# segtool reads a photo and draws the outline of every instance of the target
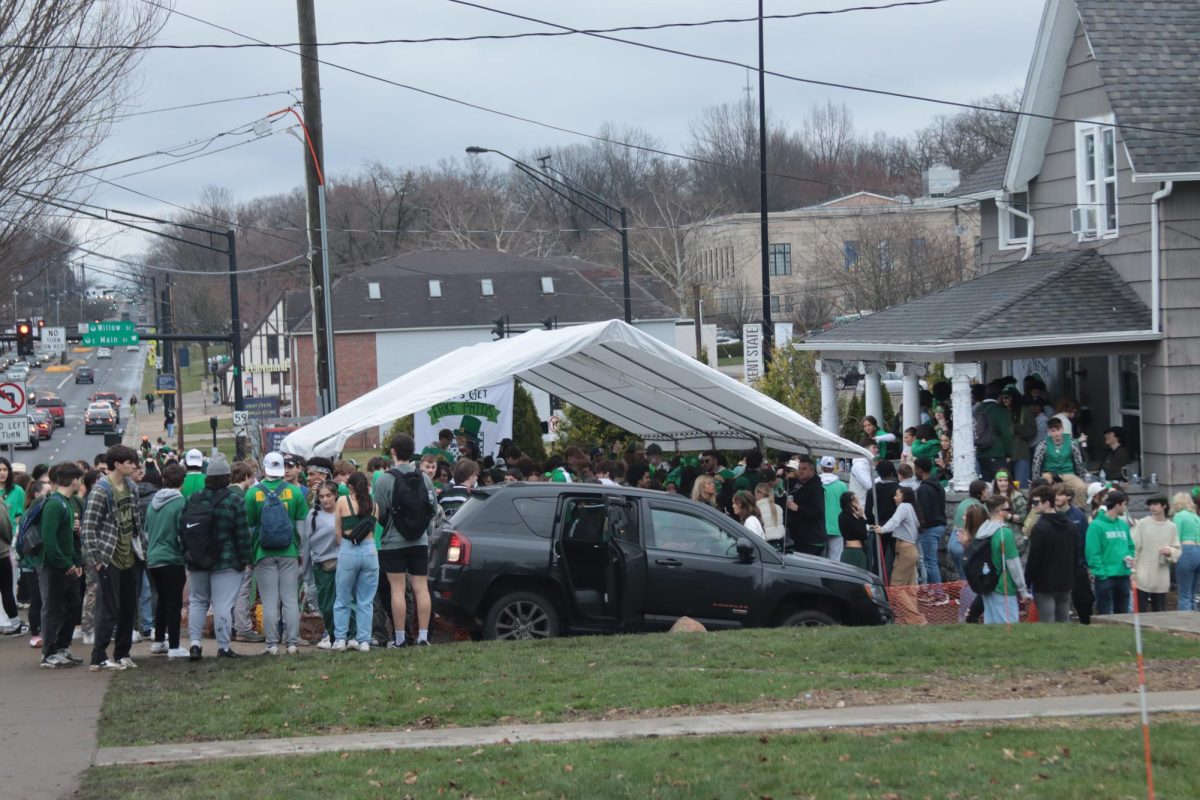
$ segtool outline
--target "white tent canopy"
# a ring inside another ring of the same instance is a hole
[[[867,451],[829,432],[784,405],[617,319],[554,330],[533,330],[516,337],[459,348],[389,382],[286,436],[280,449],[304,457],[337,455],[348,438],[370,428],[391,425],[395,420],[483,386],[516,377],[650,441],[661,442],[665,450],[740,449],[758,445],[788,452],[808,451],[846,457],[867,455]]]

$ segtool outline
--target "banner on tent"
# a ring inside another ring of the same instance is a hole
[[[497,455],[499,441],[512,437],[513,398],[513,381],[509,380],[489,387],[481,387],[439,403],[414,415],[414,437],[418,452],[431,443],[436,443],[439,429],[449,428],[457,438],[463,437],[477,441],[481,455]]]

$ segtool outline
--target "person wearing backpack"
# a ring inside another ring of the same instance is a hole
[[[13,531],[17,530],[19,520],[25,509],[26,503],[26,495],[24,490],[15,480],[15,474],[8,459],[0,457],[0,499],[7,507],[8,520]],[[8,568],[0,567],[0,578],[4,583],[4,600],[3,605],[4,619],[0,624],[0,635],[19,635],[29,630],[19,616],[16,601],[12,596],[11,561],[7,554],[8,546],[0,543],[0,549],[6,551],[2,557]]]
[[[41,617],[42,649],[41,668],[52,669],[72,667],[83,662],[70,654],[69,647],[82,600],[79,584],[83,571],[83,560],[77,547],[74,529],[75,515],[69,497],[77,492],[83,472],[78,465],[69,462],[58,466],[54,471],[56,490],[42,502],[37,523],[41,544],[40,553],[34,552],[28,555],[40,559],[38,570],[39,589],[42,601]]]
[[[230,488],[231,468],[223,454],[218,453],[210,459],[203,489],[188,498],[179,518],[179,538],[188,572],[189,598],[189,660],[196,661],[202,657],[201,637],[208,610],[212,608],[218,659],[240,657],[230,648],[233,629],[233,611],[245,566],[252,557],[251,536],[244,500]],[[269,603],[264,596],[264,619]],[[291,595],[294,603],[296,596],[294,586]]]
[[[1012,422],[1010,412],[997,401],[1002,388],[990,383],[985,390],[985,397],[973,407],[974,437],[976,454],[982,479],[992,482],[996,472],[1006,468],[1008,455],[1012,447]]]
[[[88,497],[80,527],[85,560],[96,575],[96,602],[94,616],[94,641],[89,669],[93,671],[129,669],[137,666],[129,656],[146,545],[144,533],[138,521],[136,511],[137,487],[132,477],[138,466],[137,452],[123,445],[113,445],[106,453],[108,473],[98,479]],[[108,657],[107,651],[116,628],[113,658]]]
[[[405,630],[407,608],[405,598],[406,578],[411,578],[418,623],[417,646],[428,646],[428,631],[431,615],[431,602],[428,587],[428,566],[429,534],[436,511],[436,497],[432,481],[411,463],[415,448],[411,437],[400,433],[391,441],[390,450],[396,466],[380,475],[372,491],[377,517],[385,529],[379,545],[378,560],[389,584],[395,633],[392,647],[408,647]]]
[[[1015,623],[1019,621],[1019,602],[1029,599],[1015,538],[1007,523],[1011,510],[1010,500],[1001,496],[990,496],[984,503],[990,518],[977,531],[974,543],[966,558],[966,569],[969,584],[980,596],[983,603],[985,624]],[[983,585],[979,583],[977,577],[981,572],[985,576]]]
[[[307,503],[299,487],[286,481],[284,456],[272,451],[263,458],[264,480],[256,484],[246,493],[244,503],[246,519],[252,533],[254,575],[263,610],[263,623],[267,655],[278,655],[280,642],[279,620],[282,612],[284,628],[283,637],[288,655],[297,654],[299,642],[299,589],[301,570],[300,541],[296,523],[303,519],[308,511]]]
[[[155,622],[151,654],[165,654],[170,658],[186,657],[189,653],[179,645],[183,591],[186,576],[183,553],[180,543],[178,528],[179,519],[186,502],[180,489],[185,479],[185,471],[176,463],[164,468],[161,477],[163,487],[152,497],[146,517],[147,553],[147,569],[150,581],[157,595],[157,604],[153,617]]]

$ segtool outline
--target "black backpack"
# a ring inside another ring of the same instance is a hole
[[[425,474],[415,469],[403,473],[398,469],[393,469],[388,471],[394,478],[394,482],[389,513],[389,524],[402,534],[404,539],[411,541],[419,540],[425,533],[436,512],[425,483]]]
[[[976,594],[980,595],[993,592],[999,584],[1000,571],[995,568],[991,559],[991,539],[975,539],[965,556],[964,563],[965,576],[969,586]]]
[[[984,403],[982,401],[973,408],[974,435],[974,443],[977,450],[987,449],[991,447],[996,437],[995,428]]]
[[[178,520],[178,536],[184,552],[185,561],[188,567],[195,570],[210,570],[221,555],[222,545],[214,518],[214,512],[229,492],[227,488],[216,493],[201,491],[191,495],[187,500]]]

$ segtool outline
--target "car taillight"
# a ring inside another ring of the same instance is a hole
[[[469,540],[465,536],[458,532],[451,532],[448,541],[446,560],[446,564],[456,564],[461,566],[465,566],[469,565],[471,544]]]

